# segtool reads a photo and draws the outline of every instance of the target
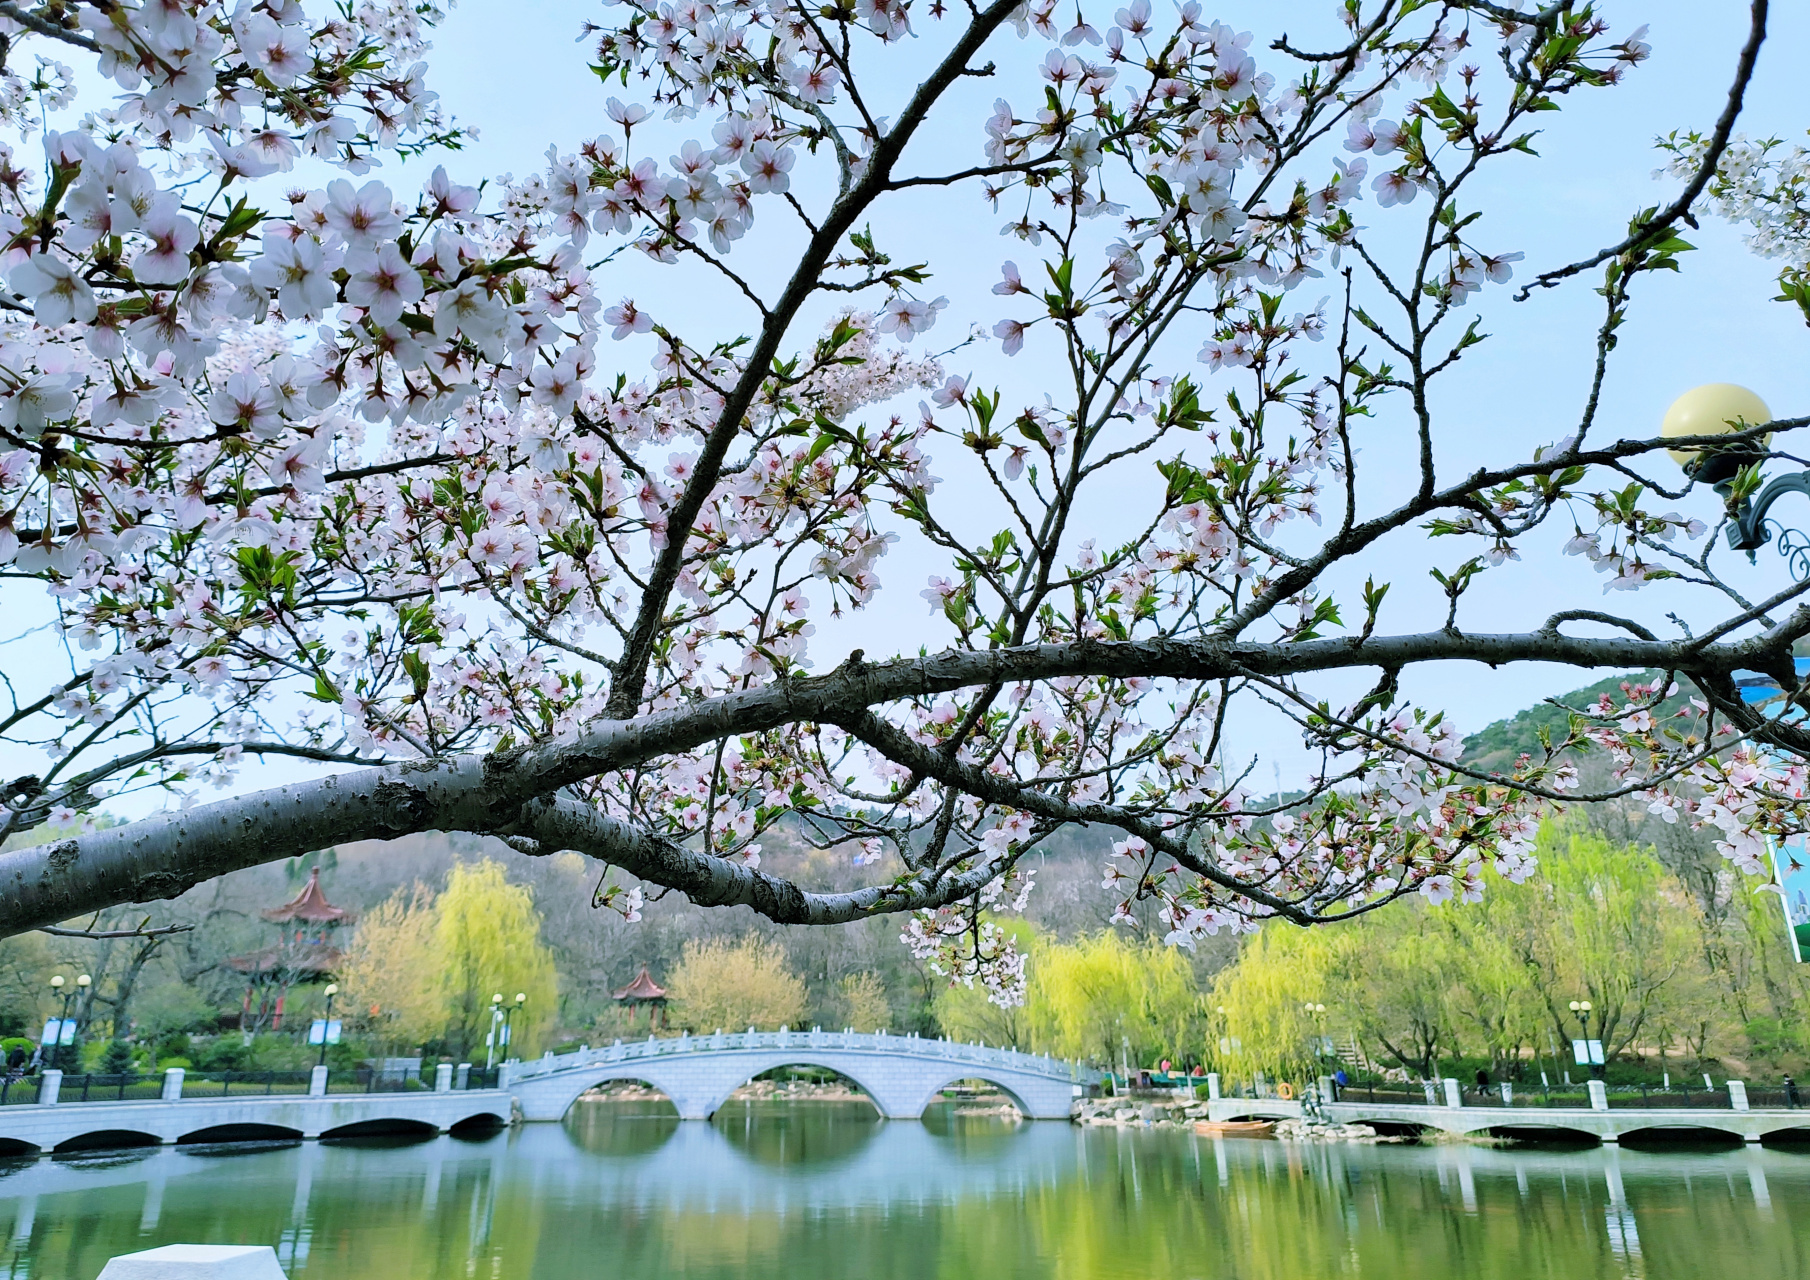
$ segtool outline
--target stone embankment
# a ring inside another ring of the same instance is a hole
[[[1209,1106],[1205,1101],[1108,1098],[1078,1100],[1072,1118],[1078,1125],[1103,1127],[1191,1129],[1195,1122],[1209,1119]],[[1379,1136],[1373,1128],[1364,1124],[1346,1124],[1286,1118],[1276,1124],[1273,1136],[1278,1139],[1297,1141],[1378,1143],[1398,1140]]]

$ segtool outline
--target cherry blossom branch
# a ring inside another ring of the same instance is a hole
[[[877,139],[860,182],[835,202],[811,240],[746,359],[744,371],[728,396],[697,460],[695,472],[669,514],[667,542],[656,561],[623,652],[616,664],[606,715],[626,720],[641,703],[646,673],[669,597],[677,581],[686,542],[718,478],[728,451],[776,356],[786,329],[817,286],[818,279],[842,238],[889,182],[891,169],[940,96],[958,80],[968,61],[1017,8],[1018,0],[995,0],[966,29],[950,51],[914,93],[890,131]]]
[[[1749,33],[1738,57],[1735,75],[1697,170],[1672,204],[1652,218],[1640,220],[1632,233],[1619,243],[1604,249],[1589,258],[1538,275],[1516,293],[1516,301],[1525,301],[1535,288],[1549,288],[1566,279],[1615,258],[1633,254],[1662,240],[1678,220],[1689,220],[1692,206],[1715,174],[1744,104],[1745,92],[1751,80],[1761,46],[1766,38],[1769,0],[1752,0]]]
[[[99,46],[91,39],[33,12],[23,9],[11,0],[4,0],[0,5],[0,17],[5,17],[38,34],[76,46],[91,52],[99,52]]]

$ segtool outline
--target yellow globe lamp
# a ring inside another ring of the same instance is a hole
[[[1661,424],[1661,436],[1666,439],[1723,434],[1772,421],[1771,411],[1758,395],[1745,387],[1728,383],[1713,383],[1696,387],[1677,398],[1668,409]],[[1686,468],[1695,465],[1699,451],[1694,449],[1668,449],[1673,461]],[[1771,443],[1769,435],[1755,445],[1762,450]]]

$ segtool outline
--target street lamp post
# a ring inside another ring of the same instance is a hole
[[[337,984],[329,983],[324,989],[325,1005],[321,1037],[320,1051],[317,1065],[324,1065],[324,1060],[332,1025],[331,1012],[333,1000],[339,990]]]
[[[61,997],[62,1002],[54,1035],[46,1037],[47,1043],[40,1045],[39,1059],[44,1067],[54,1067],[60,1057],[62,1030],[67,1021],[69,1004],[74,992],[66,990],[66,979],[59,974],[53,976],[49,982],[54,998]]]
[[[495,1066],[499,1027],[503,1017],[502,1008],[503,994],[497,993],[492,996],[491,1007],[491,1020],[489,1033],[487,1037],[487,1050],[486,1071],[491,1069]]]
[[[1578,1019],[1583,1032],[1583,1037],[1586,1048],[1586,1059],[1590,1056],[1588,1050],[1590,1038],[1589,1017],[1593,1007],[1589,1000],[1574,1000],[1569,1003],[1569,1008]],[[1601,1078],[1604,1073],[1604,1066],[1591,1061],[1587,1063],[1592,1075]]]
[[[91,975],[81,974],[76,978],[77,991],[77,1016],[80,1017],[82,1010],[82,1006],[87,1000],[92,981]],[[79,1025],[76,1030],[80,1031]]]
[[[76,990],[69,990],[61,975],[54,976],[50,983],[54,994],[61,994],[62,1004],[52,1053],[44,1056],[46,1066],[61,1066],[63,1062],[62,1047],[65,1035],[70,1024],[70,1004],[79,995],[85,995],[92,982],[91,975],[81,974],[76,978]]]
[[[522,1008],[526,999],[525,993],[518,992],[515,996],[513,1005],[504,1011],[502,1043],[506,1051],[511,1045],[512,1019],[514,1012]],[[504,1059],[507,1060],[507,1052]]]
[[[1679,397],[1669,408],[1660,427],[1663,438],[1725,434],[1772,422],[1771,410],[1756,393],[1734,384],[1720,383],[1699,386]],[[1773,539],[1774,533],[1766,518],[1772,506],[1788,493],[1810,494],[1810,471],[1797,471],[1774,478],[1755,495],[1741,497],[1731,512],[1727,538],[1730,549],[1746,552],[1751,562],[1757,550]],[[1770,435],[1724,448],[1701,451],[1695,449],[1669,450],[1671,456],[1691,478],[1706,483],[1727,500],[1733,496],[1741,472],[1766,460]],[[1810,538],[1793,529],[1778,531],[1778,551],[1788,559],[1790,571],[1797,581],[1810,577]]]

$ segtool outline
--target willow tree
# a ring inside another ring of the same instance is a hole
[[[496,1025],[494,1005],[509,1012],[510,1048],[523,1057],[557,1021],[557,976],[552,954],[541,939],[541,916],[528,889],[508,881],[501,863],[486,859],[475,863],[457,863],[451,870],[446,889],[434,903],[433,957],[437,963],[432,976],[444,1002],[449,1037],[465,1054],[480,1046]],[[516,996],[527,997],[517,1008]]]
[[[1759,668],[1796,690],[1789,652],[1810,629],[1799,586],[1751,601],[1720,575],[1717,546],[1652,469],[1661,440],[1609,436],[1597,409],[1617,330],[1720,170],[1767,27],[1757,0],[1721,116],[1679,150],[1682,189],[1582,262],[1548,264],[1527,286],[1601,291],[1593,380],[1572,411],[1499,441],[1487,465],[1454,464],[1447,442],[1488,387],[1466,387],[1473,296],[1529,269],[1480,222],[1485,181],[1541,163],[1528,139],[1565,129],[1564,107],[1636,73],[1648,47],[1575,0],[1347,0],[1318,48],[1134,1],[1113,14],[1041,0],[621,3],[586,23],[597,98],[572,108],[586,133],[487,189],[441,167],[421,191],[398,192],[371,168],[459,141],[420,60],[438,9],[397,0],[98,0],[0,4],[10,66],[6,121],[34,136],[1,154],[0,554],[19,617],[51,601],[66,644],[54,669],[9,671],[8,749],[40,764],[5,783],[6,832],[86,813],[131,789],[230,780],[244,758],[292,762],[292,781],[6,855],[0,863],[0,929],[28,929],[337,843],[435,830],[495,835],[532,854],[576,849],[637,878],[599,884],[598,901],[635,915],[642,882],[799,924],[905,912],[910,945],[1011,1000],[1023,965],[982,912],[1017,898],[1025,853],[1068,822],[1116,832],[1111,893],[1154,901],[1176,941],[1268,920],[1338,921],[1406,894],[1475,896],[1487,871],[1529,876],[1536,810],[1575,792],[1561,741],[1499,775],[1462,768],[1451,722],[1402,692],[1405,672],[1434,661],[1654,669],[1694,681],[1704,705],[1676,737],[1648,724],[1644,689],[1573,724],[1619,754],[1615,793],[1640,791],[1718,828],[1730,857],[1757,872],[1765,836],[1804,827],[1803,727],[1744,707],[1730,673]],[[1627,616],[1568,606],[1514,634],[1467,631],[1466,589],[1575,514],[1578,551],[1631,593]],[[929,200],[1011,237],[988,313],[955,317],[934,287],[943,232],[898,213]],[[1254,704],[1295,719],[1320,761],[1290,786],[1292,822],[1271,827],[1227,727]],[[867,884],[826,893],[758,866],[761,833],[784,820],[862,848]],[[1054,371],[1033,399],[994,392],[925,336],[952,328]],[[860,608],[890,610],[892,653],[837,652],[811,675],[816,624]],[[613,285],[624,251],[671,272],[663,294],[708,298],[708,333]],[[1433,617],[1386,598],[1385,567],[1404,545],[1440,574],[1448,601]],[[1802,417],[1671,440],[1757,460]],[[883,567],[900,542],[942,568],[899,585]],[[1131,500],[1131,536],[1098,546],[1089,529]],[[1332,696],[1354,669],[1376,676],[1363,698]],[[81,115],[98,76],[123,95]],[[976,110],[966,88],[987,79],[1000,96]]]

